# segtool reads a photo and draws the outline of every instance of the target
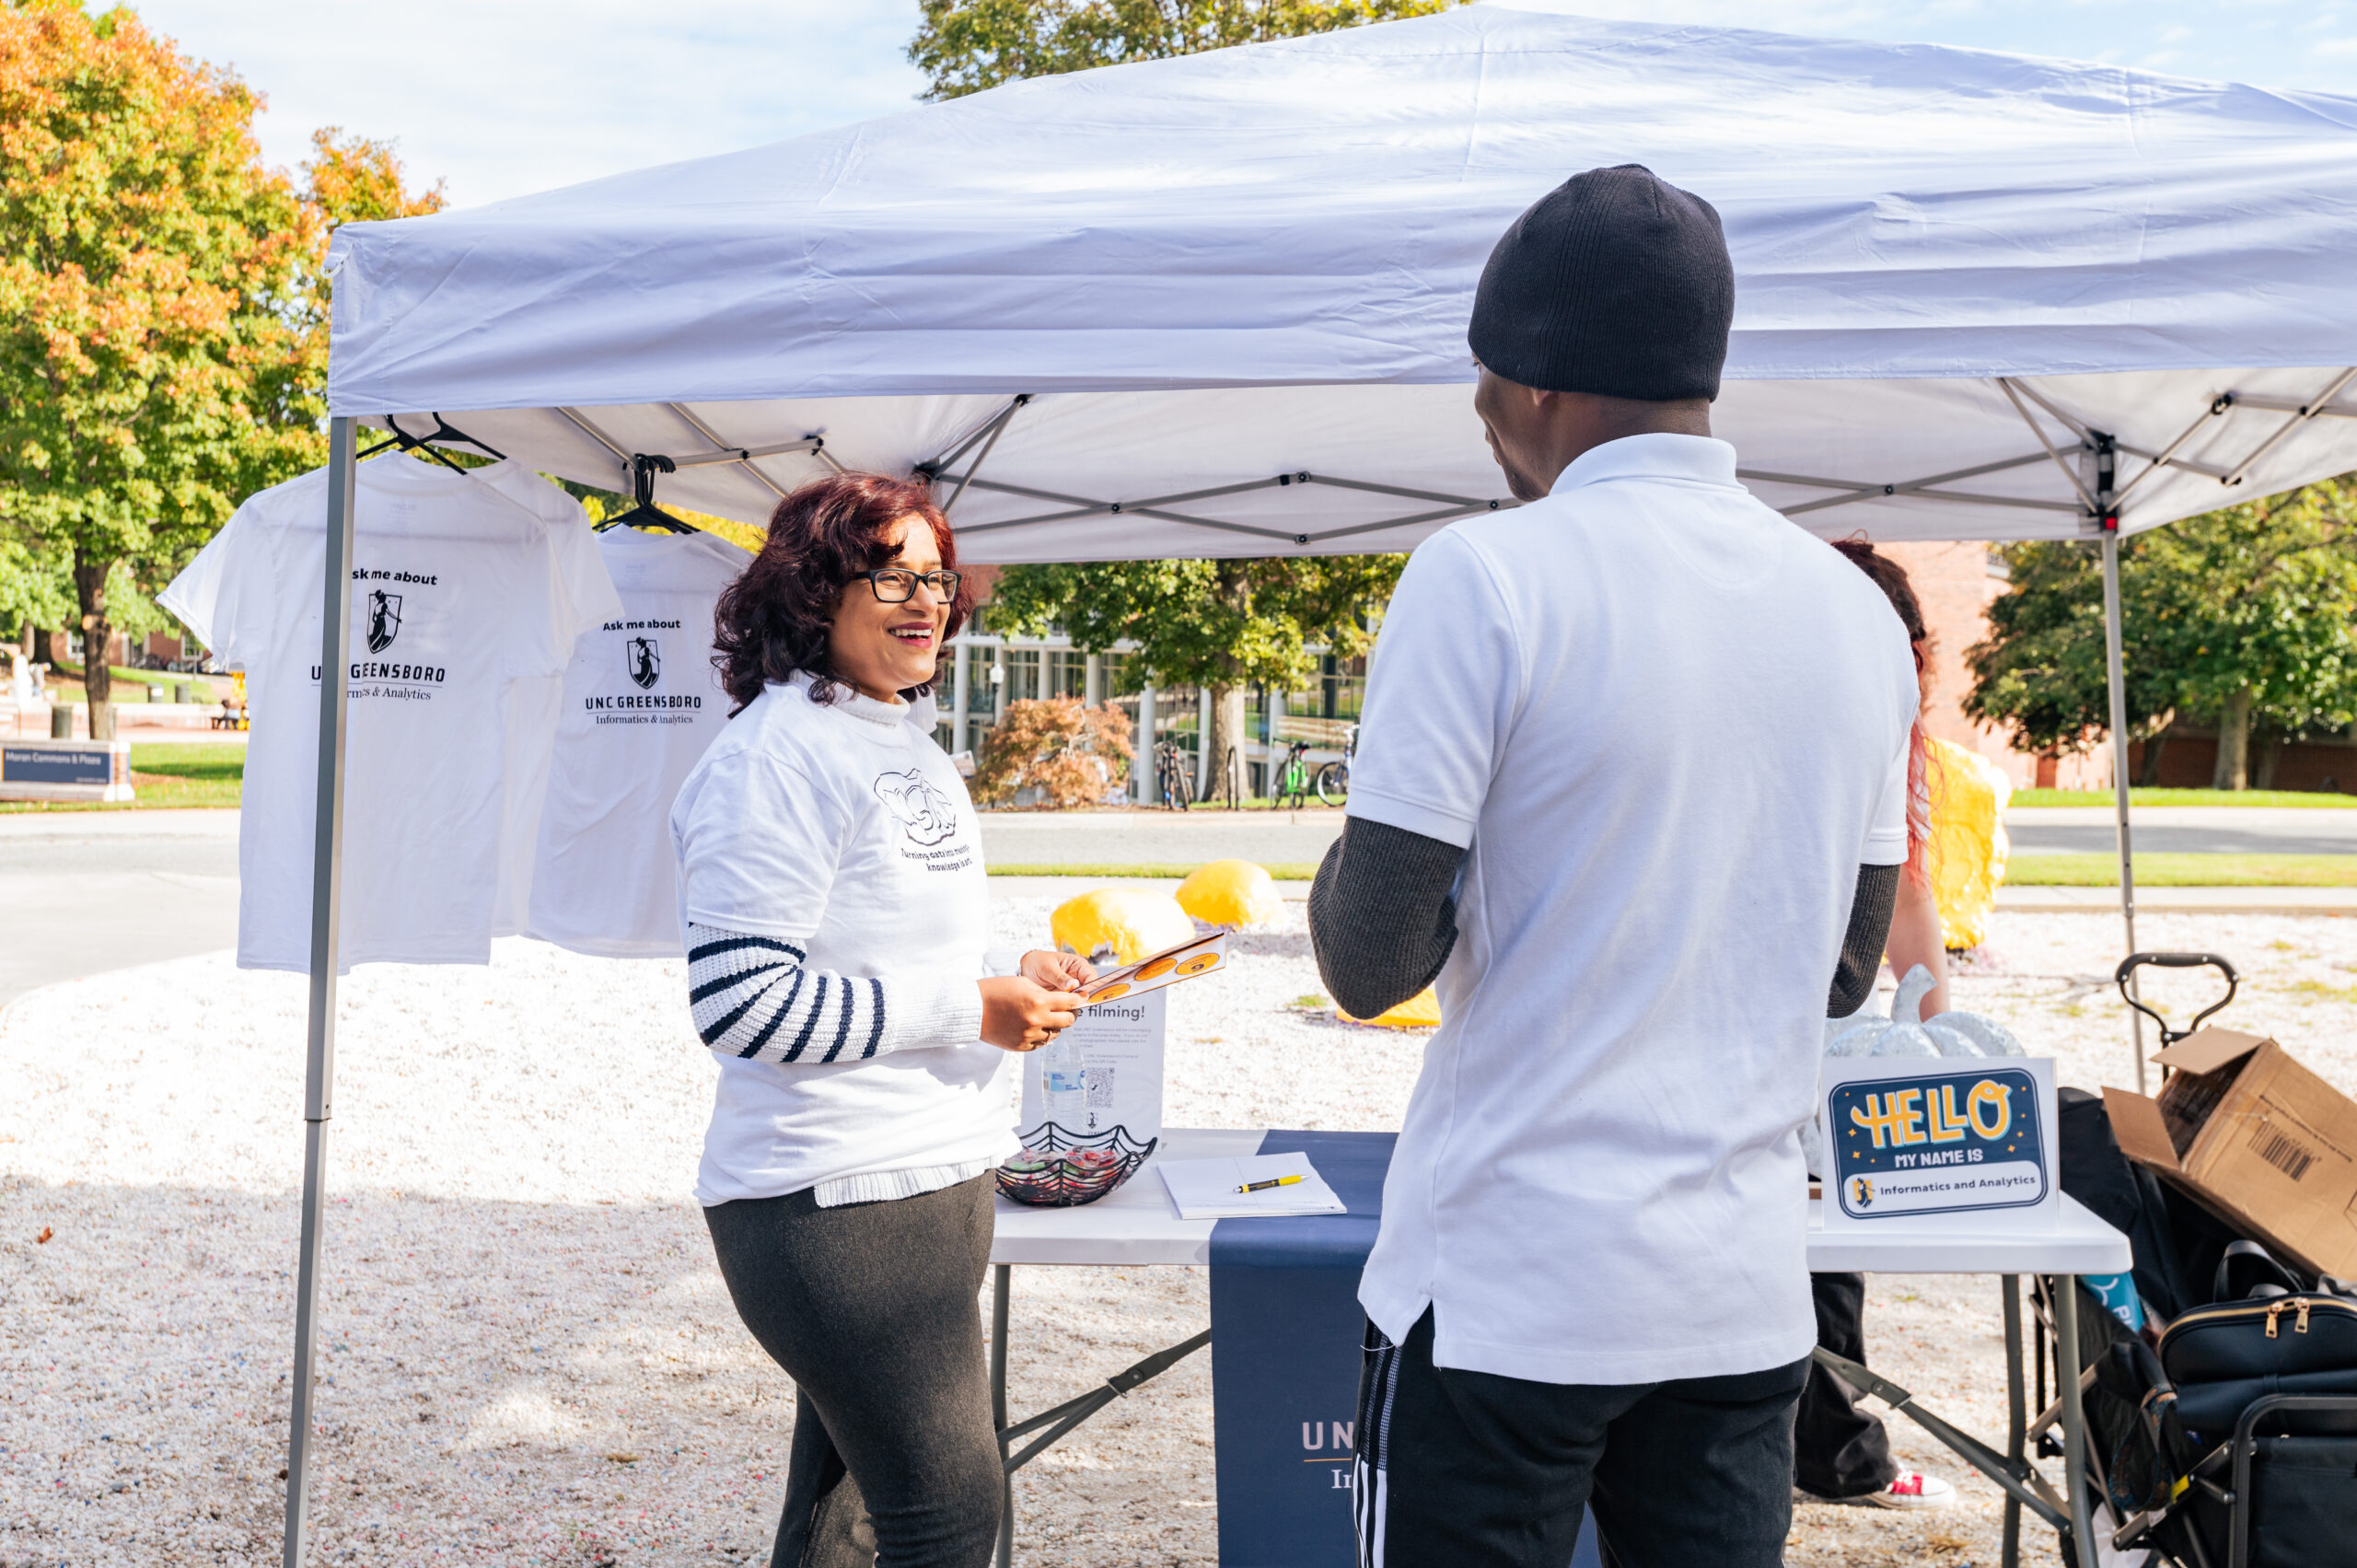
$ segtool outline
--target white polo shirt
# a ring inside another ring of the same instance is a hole
[[[1457,887],[1458,941],[1437,983],[1444,1024],[1429,1046],[1386,1186],[1383,1223],[1360,1290],[1369,1318],[1397,1342],[1433,1307],[1436,1365],[1557,1383],[1620,1384],[1756,1371],[1805,1355],[1816,1337],[1804,1255],[1806,1183],[1797,1132],[1812,1112],[1825,1006],[1860,865],[1905,860],[1905,754],[1918,692],[1903,627],[1870,579],[1741,487],[1731,446],[1705,437],[1647,434],[1606,444],[1575,460],[1541,502],[1453,524],[1417,549],[1390,602],[1371,671],[1348,813],[1470,848]]]

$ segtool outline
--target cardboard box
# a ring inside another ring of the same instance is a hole
[[[2107,1112],[2123,1153],[2191,1195],[2238,1230],[2313,1271],[2345,1276],[2357,1274],[2357,1105],[2302,1065],[2271,1039],[2209,1027],[2162,1051],[2154,1059],[2171,1072],[2157,1099],[2108,1086],[2103,1091]]]

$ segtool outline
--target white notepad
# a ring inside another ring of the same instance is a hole
[[[1188,1220],[1346,1214],[1348,1209],[1315,1170],[1306,1153],[1291,1153],[1160,1162],[1155,1164],[1179,1217]],[[1301,1182],[1247,1193],[1237,1191],[1238,1186],[1288,1175],[1301,1175]]]

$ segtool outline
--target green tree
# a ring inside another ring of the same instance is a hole
[[[1211,758],[1243,741],[1243,691],[1257,683],[1285,691],[1306,682],[1314,668],[1306,649],[1322,642],[1340,656],[1355,656],[1367,645],[1362,622],[1389,594],[1404,557],[1380,556],[1013,566],[1001,576],[990,611],[994,627],[1036,633],[1060,623],[1083,650],[1104,651],[1125,638],[1140,645],[1139,663],[1158,681],[1203,687],[1213,696]],[[1446,10],[1460,0],[923,0],[923,20],[907,55],[928,76],[930,99],[953,99],[1017,79],[1316,33]]]
[[[321,197],[380,216],[389,156],[374,144],[321,142],[308,193],[261,163],[251,129],[260,99],[233,75],[188,57],[122,8],[92,17],[77,0],[0,0],[0,532],[18,552],[69,575],[86,649],[85,674],[94,735],[112,733],[106,652],[125,583],[147,587],[199,548],[245,496],[320,460],[325,352],[324,241],[332,218]]]
[[[2220,737],[2213,785],[2238,790],[2250,783],[2252,730],[2276,735],[2349,724],[2357,713],[2357,485],[2346,478],[2181,521],[2124,540],[2120,552],[2124,674],[2131,736],[2147,739],[2147,778],[2152,776],[2169,726],[2178,714],[2215,723]],[[2008,547],[2012,586],[1990,609],[1991,635],[1966,656],[1975,681],[1964,706],[1973,717],[2006,726],[2025,749],[2084,750],[2108,735],[2100,571],[2092,545],[2050,541]]]
[[[1463,0],[923,0],[920,29],[908,47],[908,58],[930,78],[927,98],[945,100],[1014,80],[1315,33],[1446,10]]]
[[[1339,658],[1361,656],[1372,640],[1363,622],[1395,587],[1405,556],[1381,555],[1228,560],[1164,560],[1010,567],[1001,576],[987,613],[993,630],[1035,636],[1058,624],[1084,652],[1105,652],[1124,640],[1136,644],[1135,663],[1159,682],[1204,688],[1213,697],[1213,725],[1206,755],[1215,761],[1244,742],[1244,691],[1254,684],[1288,691],[1307,683],[1316,668],[1309,648],[1321,643]]]

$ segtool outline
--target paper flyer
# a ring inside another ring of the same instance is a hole
[[[1348,1208],[1316,1170],[1305,1153],[1157,1162],[1156,1167],[1178,1216],[1186,1220],[1345,1214]],[[1298,1180],[1242,1192],[1237,1189],[1254,1182],[1268,1183],[1288,1176]]]
[[[1051,1119],[1069,1135],[1085,1136],[1120,1126],[1140,1144],[1162,1135],[1164,1051],[1167,996],[1157,990],[1083,1009],[1058,1039],[1076,1048],[1081,1083],[1076,1105],[1068,1103],[1051,1115],[1044,1083],[1051,1047],[1026,1053],[1019,1131],[1028,1146],[1035,1131]]]
[[[1088,1006],[1156,990],[1213,970],[1225,963],[1228,933],[1223,931],[1172,947],[1138,962],[1103,973],[1081,992]]]
[[[1823,1064],[1819,1100],[1831,1170],[1825,1172],[1823,1215],[1827,1230],[1892,1226],[1982,1231],[2050,1226],[2060,1213],[2054,1063],[2051,1058],[1828,1058]]]

